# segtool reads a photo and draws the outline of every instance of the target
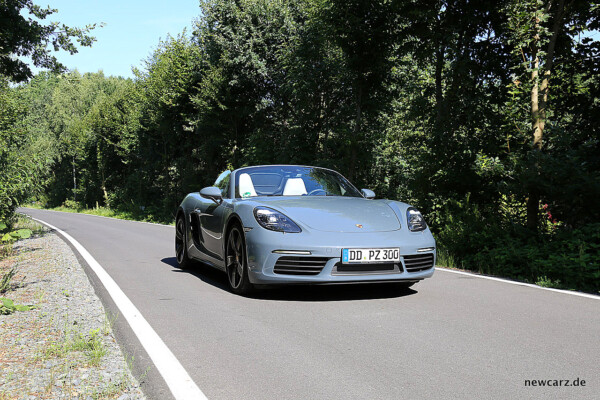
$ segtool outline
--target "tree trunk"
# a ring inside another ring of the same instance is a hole
[[[539,64],[538,49],[535,48],[533,56],[533,69],[531,75],[532,86],[531,93],[531,106],[532,128],[533,140],[532,147],[534,151],[541,151],[542,145],[542,134],[543,126],[541,123],[539,109]],[[537,230],[537,225],[539,209],[539,193],[534,182],[530,183],[529,196],[527,199],[527,227],[533,231]],[[539,174],[537,161],[533,166],[533,172],[536,177]],[[538,20],[535,27],[538,27],[539,22]],[[538,41],[536,39],[536,47]],[[536,34],[538,40],[539,38]]]
[[[443,103],[444,103],[442,83],[444,60],[446,47],[444,43],[445,34],[442,28],[442,15],[441,8],[438,12],[438,16],[436,22],[434,35],[435,35],[436,44],[435,55],[435,70],[434,74],[435,84],[435,108],[436,116],[435,123],[435,128],[440,128],[444,114]]]
[[[106,187],[106,182],[104,170],[102,170],[101,175],[102,173],[101,184],[101,188],[103,192],[104,204],[106,206],[108,206],[108,193]]]
[[[441,42],[441,38],[436,53],[435,78],[435,82],[436,118],[436,125],[439,125],[441,123],[443,114],[443,101],[442,78],[442,72],[444,61],[445,49]]]
[[[540,27],[539,26],[540,22],[539,17],[536,21],[536,27],[535,48],[533,56],[534,64],[531,77],[532,81],[531,104],[532,126],[533,135],[532,150],[541,152],[543,145],[543,138],[546,119],[546,113],[548,101],[549,85],[549,81],[554,59],[553,59],[556,43],[562,22],[564,11],[564,0],[559,0],[553,24],[552,35],[548,43],[544,68],[541,83],[539,81],[539,66],[538,48]],[[527,200],[527,225],[529,229],[536,231],[539,211],[540,194],[534,182],[529,191],[529,196]],[[540,175],[539,164],[536,162],[533,167],[536,178]],[[547,11],[551,11],[552,2],[548,2]]]
[[[543,137],[543,132],[545,125],[547,104],[548,102],[549,84],[549,80],[551,76],[551,71],[553,66],[555,46],[560,28],[561,27],[564,13],[564,0],[559,0],[558,6],[553,25],[552,35],[548,44],[546,56],[545,68],[540,87],[540,92],[542,96],[539,101],[540,103],[540,116],[541,122],[540,147],[541,149],[541,141]]]
[[[76,194],[77,186],[76,177],[75,158],[73,155],[72,167],[73,181],[74,186],[73,189],[74,202],[75,201],[77,201]]]
[[[349,167],[347,172],[347,176],[350,181],[353,181],[355,177],[354,173],[356,168],[357,156],[358,149],[357,148],[357,139],[359,135],[361,126],[362,118],[362,87],[359,83],[357,93],[356,111],[355,118],[355,123],[351,138],[350,147],[350,162]]]

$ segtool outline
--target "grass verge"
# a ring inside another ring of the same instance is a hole
[[[37,203],[35,204],[27,204],[22,206],[24,207],[45,210],[85,214],[133,221],[155,223],[165,225],[174,225],[174,221],[166,221],[154,218],[152,215],[141,215],[126,211],[114,210],[108,207],[84,208],[77,208],[61,206],[52,208],[43,207]]]

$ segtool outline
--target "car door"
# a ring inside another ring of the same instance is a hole
[[[224,200],[219,204],[211,200],[203,201],[199,208],[195,211],[199,216],[202,241],[202,244],[207,254],[219,260],[223,260],[222,248],[223,232],[223,224],[228,210],[232,208],[229,188],[231,171],[224,171],[217,179],[214,185],[220,189]]]

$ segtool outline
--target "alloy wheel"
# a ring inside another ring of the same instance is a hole
[[[242,283],[244,276],[244,263],[243,240],[240,231],[236,228],[231,231],[227,244],[227,272],[230,284],[233,289],[239,288]]]
[[[186,255],[185,252],[185,224],[183,218],[181,218],[177,221],[176,228],[176,238],[175,243],[176,257],[177,261],[180,266],[184,264]]]

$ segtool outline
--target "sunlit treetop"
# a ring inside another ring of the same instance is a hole
[[[21,82],[29,80],[33,75],[29,64],[21,58],[30,58],[34,66],[61,73],[67,69],[51,52],[62,50],[67,51],[71,54],[77,53],[76,43],[85,47],[90,47],[96,38],[88,34],[99,24],[89,24],[82,28],[73,28],[57,22],[45,22],[46,18],[58,11],[49,7],[43,8],[35,4],[30,0],[0,0],[0,75],[6,76],[10,81]]]

